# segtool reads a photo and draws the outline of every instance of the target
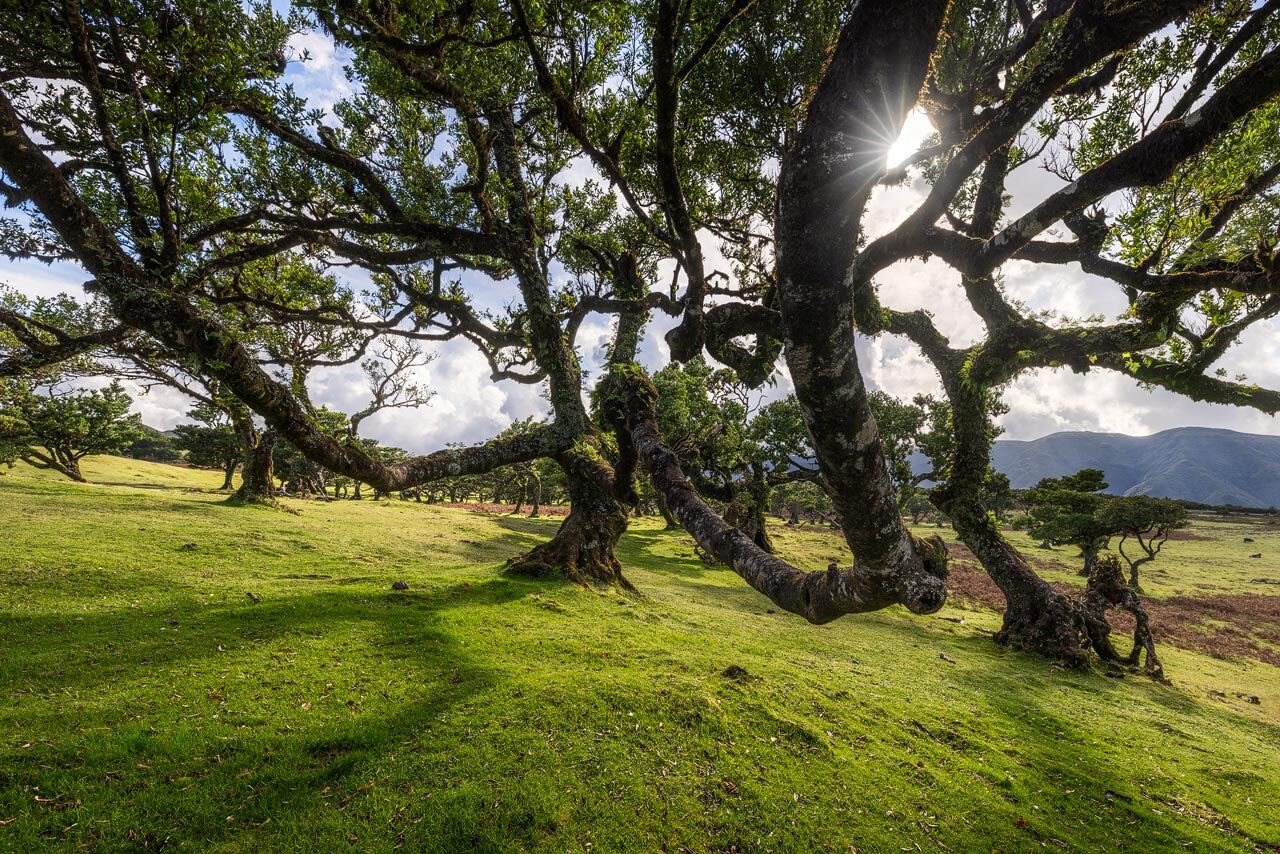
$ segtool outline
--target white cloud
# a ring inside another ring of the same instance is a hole
[[[32,261],[18,262],[0,258],[0,282],[10,286],[28,297],[51,297],[65,292],[79,297],[83,292],[83,283],[91,277],[77,264],[60,262],[49,265]]]
[[[350,96],[355,91],[344,70],[352,58],[349,49],[337,47],[332,40],[315,30],[306,30],[292,36],[287,45],[286,55],[289,60],[283,79],[294,86],[298,94],[307,100],[310,106],[330,112],[336,102]]]
[[[548,406],[542,396],[542,386],[510,382],[492,383],[488,364],[474,346],[464,341],[450,341],[430,348],[439,355],[428,365],[417,370],[416,380],[437,394],[426,407],[386,410],[368,418],[360,428],[363,435],[415,452],[430,452],[455,442],[469,444],[489,439],[515,420],[531,416],[546,418]],[[359,410],[368,400],[367,381],[357,365],[315,370],[309,386],[314,403],[349,412]]]

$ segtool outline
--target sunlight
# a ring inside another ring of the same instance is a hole
[[[915,108],[909,114],[897,139],[889,148],[887,154],[887,168],[896,167],[920,149],[925,141],[935,130],[922,110]]]

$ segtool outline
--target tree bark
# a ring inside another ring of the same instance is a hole
[[[21,456],[24,461],[36,468],[49,469],[56,471],[74,482],[87,483],[81,471],[79,464],[79,458],[60,452],[52,448],[47,448],[49,455],[41,454],[33,448]]]
[[[239,465],[239,461],[230,461],[224,465],[224,481],[220,489],[221,491],[230,492],[234,487],[233,477]]]
[[[769,488],[764,476],[763,468],[755,464],[752,468],[752,475],[745,488],[736,489],[732,500],[726,508],[724,516],[725,521],[742,531],[758,548],[772,555],[775,551],[767,530],[765,510],[767,506]]]
[[[622,574],[622,568],[615,554],[615,546],[626,529],[631,503],[617,494],[617,473],[600,456],[594,438],[580,441],[579,447],[562,455],[561,464],[565,470],[571,511],[551,540],[508,562],[508,571],[516,575],[541,578],[560,577],[585,586],[616,586],[628,590],[634,589]]]
[[[62,474],[75,482],[82,483],[87,483],[87,479],[83,476],[78,459],[72,459],[67,461],[56,463],[53,467]]]
[[[679,524],[668,507],[665,499],[663,495],[655,490],[655,502],[660,514],[664,521],[664,529],[671,529],[678,528]]]
[[[1091,646],[1103,661],[1136,667],[1145,651],[1146,656],[1145,667],[1148,674],[1156,678],[1163,678],[1163,669],[1156,653],[1148,617],[1135,590],[1126,583],[1118,559],[1112,554],[1097,561],[1088,582],[1081,606],[1081,615],[1085,633]],[[1106,618],[1106,610],[1117,607],[1129,612],[1135,619],[1134,643],[1130,654],[1122,657],[1114,648],[1110,641],[1111,628]]]
[[[656,390],[638,366],[618,366],[603,380],[600,394],[602,414],[616,428],[620,447],[634,446],[634,451],[681,526],[693,536],[698,546],[739,574],[747,582],[781,608],[820,625],[847,614],[871,611],[901,603],[914,613],[934,613],[946,602],[946,550],[940,540],[911,540],[910,549],[921,558],[919,564],[880,566],[859,563],[845,569],[832,565],[825,571],[806,572],[767,552],[705,504],[681,468],[677,457],[662,441],[656,422]]]
[[[988,418],[981,391],[965,386],[956,372],[948,371],[942,376],[952,406],[955,443],[947,483],[929,494],[935,506],[951,519],[958,537],[968,546],[1005,596],[1006,604],[1002,628],[995,637],[998,644],[1037,653],[1078,666],[1086,663],[1078,617],[1072,603],[1037,575],[1022,555],[1003,536],[995,520],[982,503],[982,486],[990,464],[990,440]]]
[[[850,281],[865,206],[884,169],[888,147],[898,135],[924,81],[948,4],[945,0],[917,3],[908,15],[891,0],[865,0],[853,7],[810,105],[796,144],[783,160],[779,177],[777,225],[777,277],[785,356],[805,423],[811,436],[823,483],[842,522],[844,536],[860,565],[916,577],[923,572],[927,560],[904,527],[855,350],[855,311],[859,290],[872,288],[871,282]]]
[[[1007,542],[981,504],[979,496],[943,497],[941,507],[952,519],[957,535],[974,554],[1005,596],[1006,604],[1002,627],[994,639],[999,644],[1061,660],[1073,666],[1082,666],[1088,661],[1081,644],[1081,628],[1072,603],[1037,575],[1017,549]]]
[[[248,448],[242,472],[242,482],[240,487],[230,501],[239,504],[260,503],[273,504],[275,495],[274,480],[274,448],[276,440],[276,432],[270,429],[258,433],[255,440]]]
[[[1093,572],[1098,563],[1099,557],[1099,553],[1096,548],[1086,547],[1081,550],[1083,561],[1082,567],[1078,574],[1087,577]]]

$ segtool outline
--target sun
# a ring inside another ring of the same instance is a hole
[[[935,130],[922,110],[916,108],[910,112],[897,139],[888,149],[886,167],[891,169],[899,165],[920,149],[924,142]]]

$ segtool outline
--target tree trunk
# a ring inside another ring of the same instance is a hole
[[[21,458],[30,465],[36,468],[51,469],[76,482],[87,483],[81,472],[78,458],[64,451],[46,446],[47,454],[43,454],[33,448],[21,454]]]
[[[1081,550],[1083,561],[1083,565],[1078,574],[1085,577],[1089,576],[1097,566],[1099,558],[1099,550],[1086,547]]]
[[[1117,558],[1112,554],[1096,562],[1094,571],[1089,578],[1081,609],[1082,622],[1089,642],[1101,659],[1109,663],[1126,665],[1132,668],[1137,666],[1143,653],[1146,653],[1146,672],[1157,679],[1163,678],[1163,669],[1156,652],[1148,617],[1135,590],[1126,583]],[[1133,650],[1126,656],[1121,656],[1110,642],[1111,628],[1106,618],[1106,611],[1111,608],[1119,608],[1129,612],[1135,621]]]
[[[679,528],[679,524],[672,514],[667,504],[663,495],[655,490],[655,502],[660,514],[664,521],[664,528],[669,530]]]
[[[225,492],[229,492],[233,490],[234,486],[233,480],[235,472],[239,465],[239,461],[233,460],[224,465],[224,481],[220,489]]]
[[[982,393],[965,387],[950,371],[943,378],[952,404],[955,439],[950,477],[945,485],[929,494],[935,506],[950,518],[958,537],[968,546],[1006,597],[1003,626],[994,638],[999,644],[1037,653],[1078,666],[1087,662],[1078,614],[1072,603],[1037,575],[1021,554],[1003,537],[996,522],[983,505],[982,488],[990,462],[990,437],[988,416]]]
[[[60,473],[72,480],[79,483],[88,483],[81,471],[78,459],[70,459],[55,466]]]
[[[1140,567],[1154,559],[1149,557],[1144,557],[1133,560],[1129,560],[1126,555],[1126,562],[1128,562],[1130,571],[1129,576],[1129,585],[1135,593],[1143,593],[1140,583]]]
[[[1005,596],[1006,604],[1002,627],[995,637],[996,643],[1061,660],[1077,667],[1087,663],[1075,609],[1070,601],[1037,575],[1018,551],[1008,543],[975,498],[964,501],[946,501],[945,512],[952,518],[958,537],[970,548]]]
[[[856,353],[854,325],[870,318],[859,318],[859,295],[874,292],[869,277],[859,281],[853,266],[862,232],[862,215],[886,163],[884,139],[896,138],[920,91],[949,3],[937,0],[912,4],[911,14],[902,14],[895,4],[881,1],[857,3],[848,16],[818,86],[810,98],[803,127],[780,166],[776,223],[777,291],[785,358],[826,490],[843,525],[844,538],[862,566],[906,578],[927,575],[931,556],[921,551],[904,526]]]
[[[564,454],[561,463],[565,470],[571,511],[551,540],[508,562],[508,571],[513,574],[532,577],[560,577],[585,586],[616,586],[631,591],[632,585],[623,577],[621,565],[615,556],[615,548],[627,525],[629,504],[615,495],[615,472],[595,453],[574,449]]]
[[[535,471],[531,476],[533,480],[532,503],[532,508],[528,518],[535,518],[539,516],[542,499],[542,491],[541,478]]]
[[[236,503],[274,503],[274,449],[277,433],[269,429],[260,433],[253,444],[248,448],[242,472],[242,484],[231,500]]]
[[[724,517],[725,522],[739,529],[758,547],[766,553],[774,554],[775,550],[769,537],[766,525],[765,506],[767,505],[768,487],[762,469],[754,470],[747,489],[737,491],[725,510]]]

